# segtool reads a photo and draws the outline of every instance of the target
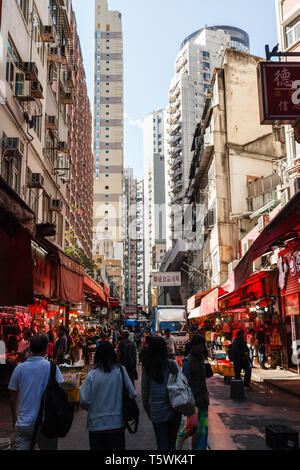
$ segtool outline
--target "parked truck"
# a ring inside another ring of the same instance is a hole
[[[170,329],[172,335],[175,339],[178,352],[181,354],[184,352],[185,346],[189,339],[188,333],[187,314],[185,306],[158,306],[153,308],[152,327],[152,334],[154,335],[158,332],[163,335],[163,334],[166,329]]]

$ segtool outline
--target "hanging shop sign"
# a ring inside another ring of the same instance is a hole
[[[179,272],[171,272],[169,273],[153,273],[152,276],[152,287],[179,287],[182,285],[181,280],[181,273]]]
[[[134,315],[141,314],[142,312],[142,307],[132,306],[126,306],[124,310],[125,315],[129,316]]]
[[[286,315],[289,316],[299,315],[299,294],[297,293],[298,294],[294,294],[286,296],[285,297],[285,307]]]
[[[276,121],[280,121],[283,124],[290,124],[300,117],[300,62],[286,62],[282,63],[268,62],[261,62],[258,67],[258,78],[259,92],[260,112],[261,124],[272,124]]]

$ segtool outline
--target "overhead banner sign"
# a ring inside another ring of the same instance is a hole
[[[261,62],[258,67],[258,77],[261,124],[272,124],[276,121],[280,121],[283,124],[290,124],[300,117],[300,62],[284,62],[280,63],[270,62]]]
[[[181,285],[181,272],[170,273],[168,272],[166,273],[153,273],[152,276],[152,287],[180,287]]]

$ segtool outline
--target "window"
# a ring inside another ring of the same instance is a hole
[[[290,25],[286,27],[286,46],[289,47],[300,40],[300,17],[298,16]]]
[[[10,87],[15,94],[21,94],[24,86],[24,74],[19,70],[20,62],[21,62],[20,57],[16,51],[9,37],[7,47],[6,73],[6,79],[10,86]]]
[[[208,80],[206,81],[210,80],[210,74],[208,73],[204,73],[203,76],[204,80]]]
[[[45,193],[43,193],[43,222],[46,223],[52,223],[52,214],[50,210],[49,211],[50,201],[50,197]]]
[[[210,53],[209,52],[203,51],[203,57],[208,58],[210,57]]]
[[[35,8],[34,7],[33,16],[33,42],[35,43],[38,54],[39,55],[42,62],[43,64],[44,62],[44,58],[45,48],[44,44],[41,40],[40,32],[41,28],[41,22],[37,12]]]
[[[18,0],[18,3],[21,10],[26,21],[27,23],[28,19],[29,5],[29,0]]]

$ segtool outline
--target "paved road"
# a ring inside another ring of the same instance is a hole
[[[265,444],[265,427],[271,425],[285,425],[294,429],[300,433],[300,400],[290,395],[283,394],[274,390],[266,390],[263,384],[259,383],[254,384],[251,391],[246,390],[246,400],[234,401],[230,399],[230,387],[225,385],[223,379],[218,375],[208,380],[210,395],[209,424],[209,445],[212,450],[264,450],[268,449]],[[139,393],[138,400],[141,412],[139,431],[136,435],[127,435],[127,450],[156,450],[155,439],[151,423],[144,412],[142,407],[140,393],[140,382],[136,386]],[[80,410],[75,413],[74,421],[70,434],[64,439],[60,441],[59,450],[89,450],[88,435],[86,428],[86,411]],[[8,401],[0,401],[0,437],[5,437],[12,432]],[[189,450],[190,442],[186,442],[184,450]]]
[[[207,381],[210,392],[209,429],[209,447],[213,450],[267,450],[268,448],[265,444],[265,427],[269,425],[286,425],[300,432],[300,401],[292,396],[282,395],[276,392],[266,390],[262,384],[254,384],[252,391],[246,391],[246,400],[236,401],[230,399],[230,387],[224,384],[223,377],[215,376]],[[141,419],[138,433],[134,435],[127,434],[127,450],[156,450],[154,433],[151,424],[142,407],[140,393],[140,382],[136,386],[139,393],[138,400],[141,412]],[[86,431],[86,412],[82,410],[76,413],[73,427],[66,439],[60,441],[60,449],[67,450],[73,449],[82,450],[88,450],[88,435]],[[183,450],[189,450],[191,442],[187,442]]]

